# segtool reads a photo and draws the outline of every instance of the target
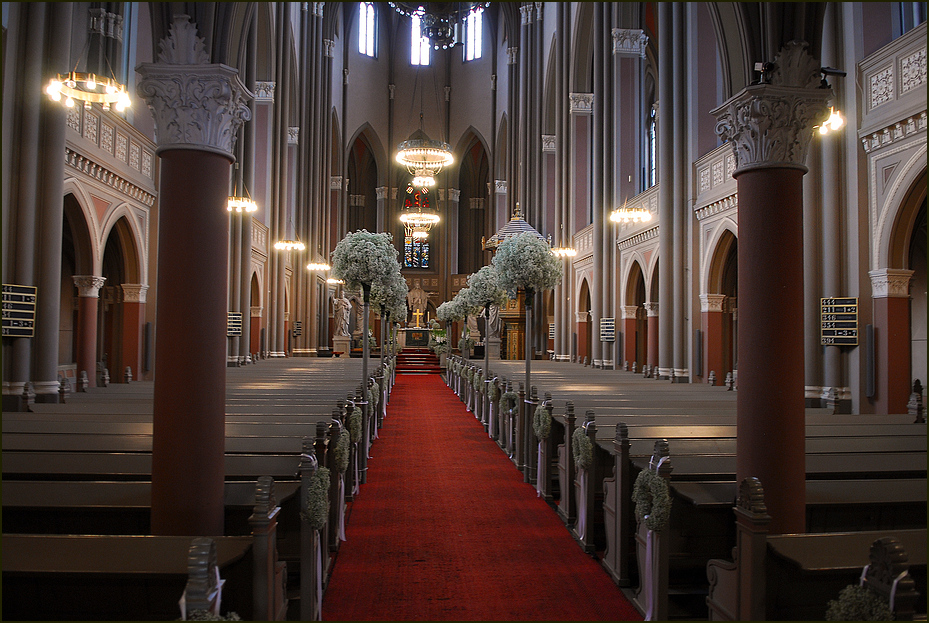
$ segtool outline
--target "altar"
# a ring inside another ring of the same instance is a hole
[[[430,330],[427,328],[405,328],[400,330],[400,347],[415,347],[426,348],[429,344],[429,336]]]

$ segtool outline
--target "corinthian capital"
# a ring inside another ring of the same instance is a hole
[[[802,42],[791,42],[784,47],[776,58],[770,82],[748,86],[720,107],[710,112],[717,118],[716,132],[723,139],[732,143],[736,161],[735,174],[751,169],[779,167],[807,170],[805,163],[814,126],[828,116],[828,102],[833,96],[831,88],[820,88],[818,63],[806,52],[807,44]]]
[[[95,298],[99,297],[99,291],[105,283],[106,278],[98,276],[88,275],[75,275],[72,277],[76,287],[78,288],[80,297]]]
[[[158,153],[171,149],[190,149],[213,152],[234,159],[233,150],[236,134],[242,123],[250,118],[250,111],[246,104],[253,96],[240,81],[237,70],[221,64],[209,64],[202,39],[196,36],[196,29],[187,16],[175,16],[169,36],[162,41],[158,63],[144,63],[136,69],[143,76],[138,86],[138,94],[147,103],[154,117]]]

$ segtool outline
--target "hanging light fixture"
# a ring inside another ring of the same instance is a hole
[[[625,201],[623,206],[612,211],[610,218],[611,221],[619,223],[628,223],[647,222],[651,220],[652,216],[650,212],[645,207],[632,208],[628,208]]]
[[[86,57],[90,46],[91,36],[88,37],[83,50],[72,70],[65,74],[58,73],[55,78],[50,79],[45,90],[52,101],[58,102],[63,100],[63,104],[70,109],[77,102],[83,102],[85,109],[90,109],[93,103],[100,103],[104,111],[109,111],[112,105],[118,112],[122,112],[132,104],[126,87],[117,80],[104,50],[103,56],[110,74],[109,76],[98,75],[91,72],[78,72],[77,69],[81,59]]]
[[[428,39],[433,49],[438,50],[444,50],[463,44],[459,39],[459,33],[463,31],[461,24],[462,20],[469,12],[488,7],[490,2],[403,2],[394,1],[387,3],[400,14],[409,17],[417,14],[420,18],[422,36]]]
[[[300,251],[304,251],[307,246],[298,239],[285,239],[277,241],[274,245],[275,249],[283,251],[289,251],[293,250]],[[292,220],[289,224],[293,225]]]
[[[559,258],[574,257],[577,253],[576,249],[571,247],[561,246],[558,247],[552,246],[552,237],[550,233],[547,238],[547,241],[551,249],[552,254]]]
[[[837,131],[843,126],[845,121],[839,112],[835,111],[834,107],[830,106],[830,115],[828,119],[820,125],[813,128],[817,129],[821,135],[825,135],[832,131]]]
[[[329,264],[321,263],[307,263],[307,269],[311,271],[327,271],[331,270],[331,266]]]
[[[432,186],[435,182],[435,177],[443,168],[452,164],[454,159],[448,143],[426,139],[410,139],[399,144],[395,160],[402,165],[406,166],[410,174],[417,178],[433,178]]]
[[[230,212],[244,213],[249,213],[257,211],[257,203],[250,198],[243,182],[242,184],[244,192],[244,196],[238,193],[239,174],[239,164],[237,161],[234,166],[234,186],[233,194],[228,197],[227,204],[227,210]]]
[[[416,186],[415,179],[408,187],[406,192],[407,196],[404,201],[404,205],[399,218],[404,225],[406,235],[414,239],[423,239],[428,238],[428,234],[432,227],[440,221],[438,214],[434,212],[429,204],[429,188],[425,186]]]

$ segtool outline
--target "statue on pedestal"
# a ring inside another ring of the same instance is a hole
[[[428,303],[428,296],[421,286],[421,281],[417,279],[414,282],[414,287],[408,292],[408,303],[415,319],[417,328],[422,326],[421,322],[425,315]]]

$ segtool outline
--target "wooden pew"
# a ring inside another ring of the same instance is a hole
[[[32,535],[4,533],[2,537],[3,556],[2,561],[4,590],[3,618],[9,620],[25,619],[172,620],[178,617],[178,601],[188,581],[191,537],[172,536],[100,535]],[[283,620],[287,609],[285,564],[277,560],[276,520],[279,511],[274,494],[273,479],[261,478],[257,487],[256,501],[251,518],[252,536],[219,536],[212,539],[215,544],[214,563],[228,583],[224,595],[225,608],[259,620]]]
[[[739,498],[735,507],[737,536],[734,562],[717,558],[708,562],[707,571],[710,586],[707,602],[711,620],[821,620],[825,615],[828,601],[837,598],[840,590],[849,584],[857,584],[862,576],[862,568],[868,564],[868,549],[870,545],[872,567],[867,575],[869,584],[877,582],[872,571],[883,567],[892,578],[908,568],[909,579],[898,583],[895,598],[895,610],[898,620],[912,620],[913,614],[926,613],[926,529],[867,532],[769,535],[767,529],[770,518],[766,512],[761,482],[751,477],[740,482]],[[883,537],[892,537],[898,543],[894,547]]]

